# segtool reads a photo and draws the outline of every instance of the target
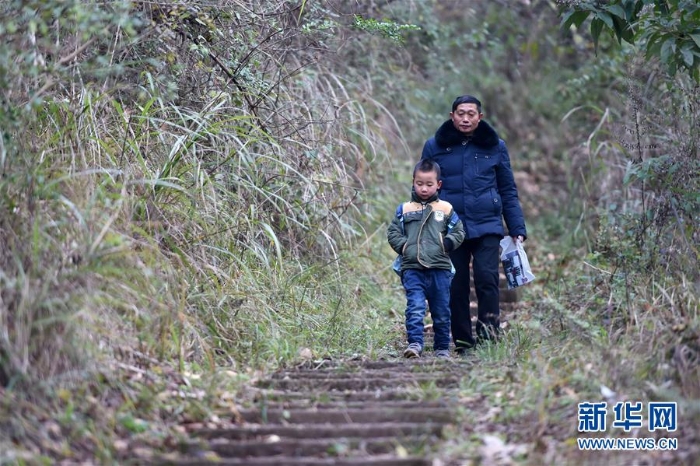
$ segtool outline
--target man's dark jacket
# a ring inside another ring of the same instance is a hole
[[[502,218],[504,217],[510,236],[527,236],[523,212],[520,204],[507,149],[504,142],[486,121],[481,120],[470,138],[457,130],[451,120],[447,120],[424,145],[421,159],[433,159],[440,165],[442,184],[440,198],[450,203],[461,219],[466,233],[466,239],[481,237],[488,234],[505,235]]]

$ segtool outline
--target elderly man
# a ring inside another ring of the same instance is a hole
[[[445,121],[424,145],[421,159],[432,159],[440,165],[442,185],[439,198],[451,203],[463,224],[466,235],[463,244],[449,254],[457,272],[451,284],[451,296],[450,300],[452,337],[458,353],[462,353],[480,343],[497,337],[500,329],[499,288],[499,244],[505,233],[503,226],[504,218],[510,236],[517,241],[526,240],[526,228],[507,148],[494,129],[484,120],[480,101],[472,95],[462,95],[453,102],[449,120]],[[474,282],[478,306],[478,318],[475,338],[473,334],[469,305],[470,293],[470,263],[473,259]]]

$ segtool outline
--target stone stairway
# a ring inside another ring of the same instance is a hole
[[[423,358],[412,360],[358,361],[336,362],[325,360],[278,372],[258,383],[250,403],[239,410],[239,422],[221,429],[203,429],[193,433],[194,439],[177,460],[162,460],[158,464],[197,465],[217,464],[236,465],[369,465],[397,466],[414,465],[432,465],[447,428],[459,424],[460,414],[467,407],[458,401],[459,384],[473,362],[463,359],[447,361],[436,360],[429,351]]]
[[[385,360],[308,361],[301,366],[276,372],[252,386],[246,400],[242,401],[237,414],[226,427],[201,429],[192,433],[192,440],[182,447],[183,453],[161,458],[154,464],[197,465],[211,465],[215,464],[257,466],[335,465],[398,466],[450,465],[442,446],[449,435],[463,435],[460,417],[472,411],[469,401],[459,398],[459,387],[475,360],[473,356],[443,360],[434,359],[432,351],[426,351],[421,359],[406,360],[399,357]],[[519,299],[518,290],[506,290],[505,276],[501,276],[501,305],[505,322]],[[432,348],[432,333],[429,325],[424,336],[426,348]]]

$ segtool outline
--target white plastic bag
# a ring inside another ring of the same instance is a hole
[[[501,258],[505,275],[506,276],[508,289],[512,289],[531,282],[536,278],[531,270],[527,256],[522,245],[522,241],[514,241],[512,237],[506,236],[499,242],[502,249]]]

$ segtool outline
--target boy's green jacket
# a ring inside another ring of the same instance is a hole
[[[422,269],[431,268],[452,270],[452,265],[449,255],[450,251],[457,248],[463,242],[465,235],[463,225],[449,202],[439,200],[436,196],[428,202],[421,202],[414,193],[412,201],[399,205],[394,218],[388,227],[387,236],[390,246],[402,257],[401,264],[401,271],[409,269]],[[449,239],[446,243],[445,238]]]

